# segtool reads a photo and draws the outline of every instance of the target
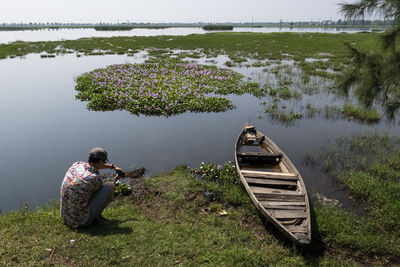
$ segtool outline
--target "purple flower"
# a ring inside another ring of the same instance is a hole
[[[217,166],[218,171],[219,171],[223,168],[222,167],[219,163]]]

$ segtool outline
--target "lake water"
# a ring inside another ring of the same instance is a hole
[[[63,176],[72,163],[79,160],[86,161],[91,147],[103,147],[108,151],[110,161],[126,170],[144,166],[147,170],[147,175],[171,169],[180,164],[186,164],[192,167],[197,167],[203,162],[222,163],[233,159],[235,141],[244,124],[249,121],[276,142],[292,161],[301,173],[309,191],[316,191],[330,197],[334,197],[345,201],[346,192],[337,187],[334,182],[316,169],[306,167],[303,163],[304,153],[317,151],[340,136],[368,130],[386,130],[392,133],[399,133],[399,125],[389,125],[383,120],[378,124],[369,126],[346,120],[326,120],[320,117],[298,120],[292,127],[272,121],[266,116],[259,117],[265,107],[259,104],[268,98],[258,99],[250,95],[236,96],[229,96],[238,108],[222,113],[186,113],[168,118],[158,117],[135,116],[125,111],[103,112],[87,111],[86,103],[75,100],[74,78],[85,72],[108,65],[130,62],[142,62],[145,58],[145,53],[140,53],[133,57],[118,55],[77,57],[73,54],[44,59],[37,54],[31,54],[23,58],[0,60],[0,115],[1,132],[0,147],[2,152],[0,158],[0,209],[4,212],[18,208],[25,200],[33,207],[43,204],[50,199],[57,199]],[[324,93],[305,97],[299,102],[288,101],[288,109],[291,105],[295,108],[306,103],[321,104],[337,101],[331,96]],[[241,72],[254,81],[265,82],[267,75],[261,68],[236,67],[234,70]],[[226,58],[220,55],[215,60],[220,67]],[[198,63],[206,63],[204,59],[199,59]]]
[[[174,28],[156,29],[150,29],[140,28],[127,31],[97,31],[94,29],[50,29],[32,30],[18,31],[0,31],[0,43],[8,43],[16,41],[48,41],[71,40],[87,37],[101,37],[124,36],[146,36],[169,35],[178,35],[201,34],[208,33],[214,31],[206,31],[199,27],[172,27]],[[362,28],[313,28],[279,27],[265,27],[261,28],[243,27],[235,27],[232,32],[258,32],[262,33],[281,32],[308,32],[331,33],[342,33],[340,32],[354,33],[362,31],[370,31],[370,29]]]

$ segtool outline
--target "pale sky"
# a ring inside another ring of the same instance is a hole
[[[344,17],[339,12],[339,4],[343,0],[200,0],[196,1],[184,0],[79,0],[0,0],[1,5],[0,12],[0,23],[37,22],[119,22],[162,22],[252,22],[277,22],[282,19],[284,21],[314,21],[330,19],[336,20]]]

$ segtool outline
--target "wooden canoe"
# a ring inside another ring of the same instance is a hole
[[[253,203],[262,214],[266,218],[285,235],[296,243],[304,245],[309,244],[311,240],[311,231],[310,208],[306,189],[304,183],[300,174],[292,163],[276,144],[250,124],[246,124],[238,138],[235,147],[235,162],[237,171],[243,184]]]

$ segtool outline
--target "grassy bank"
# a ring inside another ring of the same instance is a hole
[[[112,222],[106,225],[97,224],[87,229],[73,231],[62,224],[57,202],[32,212],[22,211],[9,213],[0,217],[0,265],[90,265],[193,265],[264,266],[269,264],[298,265],[328,265],[383,264],[389,257],[384,250],[380,254],[358,245],[358,238],[369,241],[372,246],[385,246],[379,241],[386,241],[384,237],[376,239],[379,231],[366,225],[359,231],[350,228],[359,223],[355,218],[345,222],[337,220],[342,211],[320,204],[312,209],[313,219],[313,241],[311,246],[303,248],[292,245],[261,217],[238,182],[237,177],[231,175],[232,168],[227,168],[225,164],[220,172],[216,166],[208,165],[208,174],[210,178],[206,182],[194,177],[186,168],[179,168],[169,173],[160,174],[145,180],[139,179],[132,183],[133,195],[118,199],[105,210],[104,216]],[[212,197],[206,198],[203,193],[207,190],[212,193]],[[346,238],[351,245],[344,245],[340,238]],[[373,232],[365,237],[364,227]],[[339,233],[350,234],[349,238]]]
[[[323,170],[337,179],[349,189],[353,199],[363,203],[366,209],[366,214],[361,217],[341,209],[331,208],[315,205],[315,210],[317,217],[318,226],[321,233],[328,240],[349,248],[355,248],[362,253],[378,255],[399,261],[400,257],[400,229],[399,225],[400,215],[400,137],[389,137],[387,133],[368,133],[340,138],[323,153],[317,155]]]

